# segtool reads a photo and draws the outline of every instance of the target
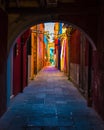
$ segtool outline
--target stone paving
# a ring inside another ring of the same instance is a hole
[[[0,121],[0,130],[104,130],[104,123],[99,116],[92,108],[88,108],[86,104],[86,101],[76,88],[67,78],[64,74],[53,67],[46,67],[38,73],[38,74],[32,82],[25,88],[23,93],[18,94],[15,98],[13,98],[7,111],[1,118]]]

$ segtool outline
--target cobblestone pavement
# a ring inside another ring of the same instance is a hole
[[[25,88],[23,93],[18,94],[15,98],[12,99],[10,106],[7,111],[2,117],[0,120],[0,130],[104,130],[104,123],[98,115],[92,108],[88,108],[86,104],[86,100],[81,95],[78,91],[76,87],[73,86],[73,85],[67,78],[64,74],[53,67],[47,67],[40,71],[33,81]]]

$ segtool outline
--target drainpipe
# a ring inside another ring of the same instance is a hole
[[[67,27],[67,31],[66,32],[68,40],[68,80],[70,80],[70,44],[71,32],[71,28],[69,27]]]

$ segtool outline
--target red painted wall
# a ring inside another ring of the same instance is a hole
[[[1,9],[0,10],[0,116],[6,111],[7,99],[6,94],[7,96],[6,81],[6,77],[7,71],[6,73],[7,68],[6,64],[7,66],[7,40],[8,24],[8,18],[6,13]]]
[[[23,43],[22,47],[23,46],[22,50],[23,48],[22,59],[24,59],[20,62],[22,62],[22,77],[23,75],[22,79],[23,81],[22,82],[22,86],[23,88],[27,86],[27,72],[28,74],[27,68],[27,64],[28,66],[27,61],[27,41],[30,35],[30,29],[29,29],[25,31],[21,37],[22,39],[22,45]]]
[[[27,86],[27,46],[25,45],[27,45],[26,42],[25,42],[23,46],[23,88]]]
[[[72,31],[70,41],[70,78],[78,87],[79,85],[79,81],[80,75],[79,77],[80,73],[79,71],[80,65],[79,66],[80,63],[80,35],[81,35],[79,30],[76,29]]]
[[[21,39],[19,38],[18,37],[17,42],[14,47],[13,52],[13,93],[14,95],[18,94],[21,90]]]
[[[88,68],[89,60],[89,44],[90,44],[86,38],[85,38],[84,34],[80,33],[80,31],[78,30],[74,30],[71,37],[70,44],[70,64],[71,62],[70,67],[70,76],[72,80],[78,87],[86,98],[87,98],[88,92],[89,94],[88,89],[88,81],[90,77],[89,74],[90,76],[89,70],[88,72],[89,66]]]
[[[80,31],[78,30],[74,30],[74,32],[72,34],[70,41],[70,62],[72,63],[79,64],[80,60]]]
[[[27,44],[26,44],[29,34],[30,36],[30,31],[28,30],[26,31],[17,39],[17,43],[15,44],[14,48],[13,52],[14,50],[13,63],[13,94],[16,95],[20,92],[22,92],[24,87],[27,85]]]
[[[13,63],[13,94],[16,95],[20,92],[22,92],[24,87],[27,86],[27,43],[26,43],[28,38],[30,34],[30,30],[28,30],[24,32],[17,40],[17,42],[14,47],[13,52],[14,50]]]

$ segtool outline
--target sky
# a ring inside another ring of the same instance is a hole
[[[49,31],[49,33],[54,33],[54,23],[50,22],[48,23],[44,23],[45,27],[45,31]],[[51,36],[50,34],[50,42],[53,42],[53,35]]]

